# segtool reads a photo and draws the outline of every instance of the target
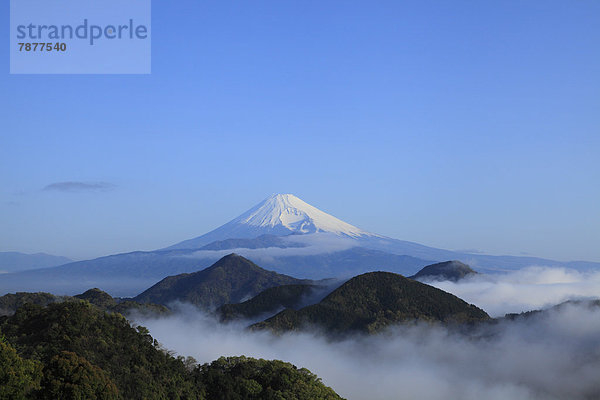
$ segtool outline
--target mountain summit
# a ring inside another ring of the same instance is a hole
[[[165,305],[175,301],[181,301],[193,304],[198,307],[208,309],[228,303],[238,303],[248,296],[252,297],[268,288],[282,285],[301,284],[311,284],[311,281],[298,279],[263,269],[244,257],[232,253],[222,258],[208,268],[192,273],[186,273],[167,277],[134,298],[141,303],[153,303]]]
[[[263,235],[273,235],[282,236],[291,234],[330,233],[340,236],[354,238],[368,237],[377,235],[364,231],[358,228],[322,211],[291,194],[276,194],[271,196],[233,220],[222,226],[204,235],[184,241],[169,247],[166,249],[195,249],[215,241],[232,238],[253,238]]]

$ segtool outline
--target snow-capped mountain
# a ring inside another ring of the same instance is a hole
[[[365,236],[363,235],[371,236],[372,235],[356,227],[338,219],[314,207],[295,196],[291,194],[275,194],[268,198],[239,217],[232,221],[235,224],[242,224],[271,229],[269,228],[283,227],[288,231],[294,233],[310,233],[325,232],[354,237]]]
[[[212,265],[217,259],[234,252],[246,257],[264,268],[299,278],[317,279],[337,277],[344,278],[372,271],[388,271],[410,276],[426,266],[440,261],[457,260],[472,266],[480,272],[511,270],[533,265],[573,268],[583,271],[600,270],[600,263],[586,262],[562,262],[530,257],[500,256],[460,253],[382,236],[365,231],[321,211],[290,194],[278,194],[270,197],[230,222],[202,236],[182,242],[168,248],[154,251],[118,254],[70,263],[55,267],[3,274],[0,283],[0,294],[17,291],[48,291],[58,294],[76,294],[93,287],[101,287],[117,296],[133,296],[166,276],[194,272]]]
[[[169,247],[166,249],[196,249],[215,241],[233,238],[254,238],[265,234],[281,236],[292,234],[330,233],[342,237],[347,237],[355,239],[380,236],[356,227],[322,211],[291,194],[274,194],[230,222],[204,235],[184,241]]]

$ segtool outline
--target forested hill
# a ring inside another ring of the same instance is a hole
[[[253,325],[253,329],[268,329],[279,332],[314,327],[333,333],[365,332],[374,333],[394,324],[412,321],[421,321],[447,323],[465,323],[488,320],[490,317],[482,310],[465,302],[452,294],[397,274],[385,272],[371,272],[354,277],[335,290],[318,303],[298,310],[287,309],[261,323]]]
[[[279,285],[312,283],[312,281],[299,279],[266,270],[243,257],[233,253],[222,258],[206,269],[193,273],[188,273],[167,277],[134,298],[135,301],[142,303],[154,303],[168,305],[175,301],[190,303],[204,309],[212,309],[228,303],[235,303],[256,295],[265,289]]]

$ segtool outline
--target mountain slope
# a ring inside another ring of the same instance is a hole
[[[258,255],[254,258],[263,266],[281,273],[312,279],[320,279],[333,277],[340,278],[348,278],[363,273],[381,270],[408,275],[412,274],[431,262],[426,260],[404,255],[392,254],[370,249],[357,247],[345,250],[312,255],[293,255],[271,258],[266,257],[262,258]]]
[[[43,253],[27,254],[16,252],[0,252],[0,273],[22,271],[32,269],[52,267],[72,262],[74,260],[64,257],[51,255]]]
[[[467,265],[459,261],[454,260],[434,264],[426,266],[414,275],[408,278],[413,279],[425,279],[444,280],[457,281],[467,276],[477,274],[477,272],[472,269]]]
[[[248,260],[236,254],[231,254],[222,258],[211,266],[198,272],[167,277],[134,298],[135,301],[142,303],[154,303],[166,305],[174,301],[178,301],[190,303],[205,309],[215,308],[227,303],[236,303],[245,298],[253,296],[270,287],[289,284],[297,284],[310,283],[311,281],[297,279],[292,277],[265,270]]]
[[[284,237],[266,234],[255,238],[234,238],[216,241],[201,247],[199,250],[224,250],[244,248],[247,249],[254,249],[269,248],[273,247],[278,248],[294,248],[305,247],[306,245],[288,240]]]
[[[287,309],[263,322],[253,325],[253,329],[269,329],[277,332],[302,329],[309,326],[317,326],[330,333],[342,333],[356,332],[375,333],[390,325],[402,322],[421,321],[450,323],[454,322],[463,323],[488,320],[489,316],[482,310],[465,302],[458,297],[428,285],[409,279],[397,274],[382,272],[373,272],[354,277],[324,298],[320,303],[303,308],[299,310]]]
[[[343,239],[351,239],[355,246],[397,255],[403,255],[431,261],[457,260],[491,271],[512,270],[533,265],[560,266],[583,270],[587,270],[600,268],[600,263],[580,261],[574,262],[562,262],[534,257],[500,256],[464,253],[435,248],[408,241],[395,239],[365,231],[319,210],[291,194],[275,194],[226,224],[204,235],[175,244],[165,249],[197,249],[215,242],[230,239],[250,239],[265,235],[283,236],[292,235],[308,236],[315,233],[326,232]],[[260,248],[255,241],[246,244],[238,242],[242,247]],[[267,242],[278,242],[270,238]],[[270,246],[266,242],[263,248]]]
[[[264,235],[270,235],[283,236],[291,234],[305,234],[323,232],[331,233],[339,236],[354,238],[378,236],[367,232],[334,217],[314,207],[291,194],[274,194],[230,222],[204,235],[178,243],[166,249],[196,249],[215,241],[234,238],[252,238]]]
[[[251,319],[262,315],[264,319],[266,313],[272,315],[278,311],[285,308],[299,309],[304,299],[312,295],[318,287],[316,285],[298,284],[294,285],[282,285],[266,289],[250,299],[240,303],[225,304],[217,309],[217,314],[222,321],[226,321],[236,319]]]
[[[134,252],[101,257],[95,259],[75,262],[55,267],[31,270],[15,273],[3,274],[0,280],[0,294],[18,291],[29,292],[46,291],[58,294],[74,295],[93,287],[100,287],[107,291],[114,296],[130,297],[147,288],[166,276],[195,271],[205,268],[218,259],[216,256],[204,261],[196,258],[180,257],[177,251],[171,252],[154,251],[156,252]]]

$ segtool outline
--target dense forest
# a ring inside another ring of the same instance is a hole
[[[141,326],[134,327],[118,312],[107,312],[85,300],[51,303],[45,306],[28,303],[18,308],[15,315],[0,317],[0,399],[263,399],[341,399],[336,393],[311,372],[281,361],[270,361],[239,357],[222,358],[199,366],[193,358],[176,357],[150,336],[148,330]]]

